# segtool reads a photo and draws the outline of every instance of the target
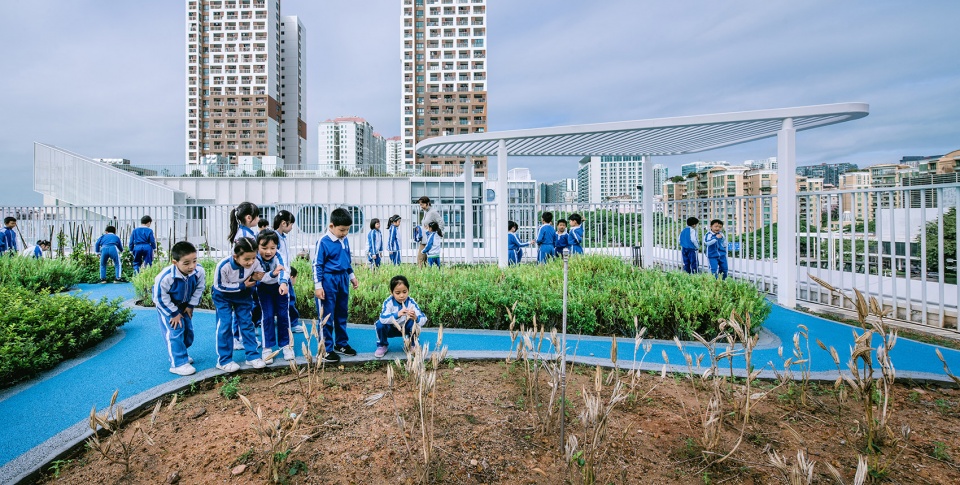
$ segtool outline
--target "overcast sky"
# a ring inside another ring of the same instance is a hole
[[[713,113],[857,101],[871,104],[868,118],[797,134],[798,163],[842,162],[865,164],[895,161],[904,155],[934,155],[960,148],[960,46],[955,33],[960,4],[957,0],[897,1],[792,1],[488,0],[489,131]],[[92,157],[127,158],[142,164],[179,164],[185,157],[185,3],[177,0],[0,0],[0,54],[4,66],[0,78],[0,165],[4,170],[0,204],[38,204],[41,197],[32,190],[32,143],[37,140]],[[316,124],[327,118],[344,115],[364,116],[385,136],[400,135],[400,0],[282,0],[282,15],[299,15],[307,31],[307,121],[310,164],[316,162]],[[696,159],[734,162],[777,155],[775,138],[698,155],[654,159],[676,173],[680,164]],[[527,166],[541,182],[576,176],[575,159],[511,159],[511,166]]]

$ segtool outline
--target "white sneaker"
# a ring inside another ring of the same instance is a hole
[[[245,362],[247,366],[257,369],[265,368],[266,364],[263,359],[259,359],[249,360]]]
[[[304,329],[303,325],[299,324],[292,327],[291,330],[294,333],[304,333]]]
[[[265,364],[271,364],[273,363],[276,352],[272,350],[268,349],[262,352],[262,359]]]
[[[295,352],[292,346],[287,346],[282,348],[283,358],[285,360],[290,361],[295,360]]]
[[[216,368],[224,371],[230,373],[238,371],[241,367],[235,362],[231,361],[224,365],[217,363]]]
[[[242,342],[240,339],[234,338],[233,343],[233,349],[236,350],[244,350],[244,347]]]
[[[172,367],[168,370],[172,373],[182,376],[186,376],[194,374],[197,370],[190,364],[189,363],[176,367]]]

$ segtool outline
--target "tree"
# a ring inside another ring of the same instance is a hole
[[[944,253],[943,258],[948,268],[952,267],[954,272],[956,271],[957,249],[957,235],[956,231],[957,211],[955,206],[944,213],[942,222],[944,230]],[[939,271],[939,263],[940,259],[939,250],[939,227],[940,223],[939,218],[926,223],[926,262],[928,271]],[[915,242],[920,242],[921,234],[915,238]]]
[[[682,182],[685,180],[683,176],[681,175],[677,175],[675,176],[674,176],[669,179],[671,182],[678,183]]]

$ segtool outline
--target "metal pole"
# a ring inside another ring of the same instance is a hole
[[[473,161],[471,156],[467,156],[463,165],[464,187],[464,196],[463,215],[462,219],[464,227],[464,262],[471,265],[474,261],[473,256],[474,241],[473,224],[473,202],[472,197],[473,175],[474,170]]]
[[[561,351],[560,374],[561,397],[560,406],[560,453],[563,454],[565,450],[565,400],[566,378],[566,360],[567,310],[568,280],[569,252],[564,252],[562,257],[563,261],[563,292],[562,315]]]

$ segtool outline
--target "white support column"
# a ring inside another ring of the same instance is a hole
[[[508,194],[507,171],[507,152],[505,140],[500,140],[497,153],[498,163],[498,169],[497,192],[496,196],[497,202],[497,215],[495,222],[494,234],[496,235],[496,252],[498,259],[498,264],[500,268],[506,268],[508,265],[508,239],[506,235],[508,218]]]
[[[782,129],[777,134],[778,145],[777,216],[778,216],[776,277],[777,281],[777,300],[779,304],[791,309],[796,306],[797,272],[796,219],[797,192],[796,187],[796,144],[796,133],[792,118],[788,118],[783,121]]]
[[[642,189],[642,247],[643,267],[648,268],[653,267],[654,228],[653,215],[654,180],[651,159],[649,155],[643,155],[641,165]]]
[[[474,261],[473,254],[474,245],[472,188],[474,170],[472,156],[467,156],[463,165],[464,185],[464,211],[463,215],[464,233],[464,262],[471,265]]]

